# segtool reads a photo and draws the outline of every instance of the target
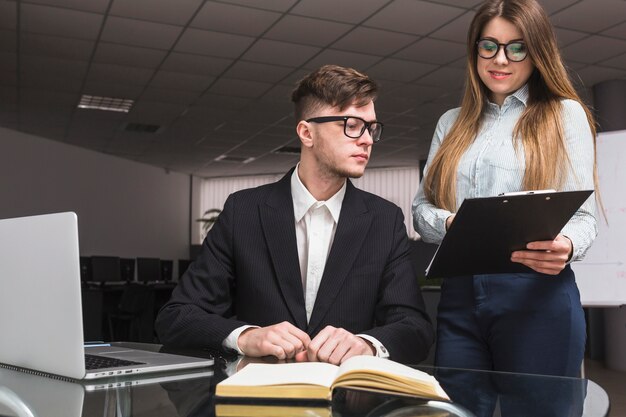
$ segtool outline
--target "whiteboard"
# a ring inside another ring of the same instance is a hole
[[[600,133],[597,139],[597,161],[601,199],[604,205],[607,222],[599,213],[598,217],[598,235],[583,261],[572,263],[580,293],[583,306],[616,306],[626,304],[626,130]]]

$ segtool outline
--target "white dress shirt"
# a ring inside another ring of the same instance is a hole
[[[332,245],[346,190],[346,181],[339,191],[326,201],[318,201],[314,198],[301,181],[298,175],[299,163],[291,178],[291,191],[294,208],[294,216],[297,245],[306,312],[307,322],[310,320],[319,287],[323,274],[326,261]],[[237,351],[243,354],[238,345],[237,341],[241,333],[248,328],[257,326],[244,325],[234,330],[223,342],[223,346]],[[378,340],[368,335],[359,334],[358,336],[370,342],[374,346],[379,357],[389,357],[388,352]]]

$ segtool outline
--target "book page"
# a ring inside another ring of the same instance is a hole
[[[322,386],[330,388],[337,374],[339,368],[335,365],[324,363],[314,363],[309,362],[305,363],[260,364],[256,363],[249,364],[244,368],[220,383],[221,385],[247,386],[281,385],[294,384],[309,384]]]
[[[414,379],[420,381],[429,382],[434,381],[434,378],[430,375],[424,372],[407,366],[391,360],[370,356],[362,355],[364,356],[356,356],[347,360],[339,367],[338,376],[345,374],[345,373],[357,370],[374,371],[391,374],[406,378]]]
[[[429,397],[435,397],[448,400],[449,398],[434,377],[424,372],[391,360],[370,356],[356,356],[349,359],[340,366],[338,374],[335,380],[335,386],[349,386],[378,389],[409,394],[422,395]]]

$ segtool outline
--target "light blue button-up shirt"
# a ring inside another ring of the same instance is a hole
[[[489,103],[483,116],[482,123],[475,140],[461,158],[457,170],[456,193],[456,204],[458,209],[465,198],[488,197],[507,192],[526,191],[521,189],[525,168],[525,161],[523,147],[516,154],[513,138],[513,132],[515,125],[525,109],[528,98],[528,86],[524,86],[513,94],[507,97],[501,107],[494,103]],[[565,98],[562,102],[562,121],[571,168],[561,191],[593,189],[594,139],[583,108],[579,103]],[[425,242],[440,243],[446,231],[445,220],[453,213],[436,207],[425,198],[422,181],[412,206],[414,227]],[[561,232],[572,241],[573,247],[572,261],[581,260],[597,234],[595,198],[593,194],[575,214]],[[445,113],[438,122],[432,142],[425,171],[426,176],[430,162],[461,111],[459,107]]]

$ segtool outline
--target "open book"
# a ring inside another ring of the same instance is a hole
[[[251,364],[216,385],[216,397],[331,400],[332,390],[337,387],[413,396],[423,398],[450,401],[448,397],[434,377],[426,373],[387,359],[370,356],[356,356],[347,360],[340,366],[318,362],[271,364]]]

